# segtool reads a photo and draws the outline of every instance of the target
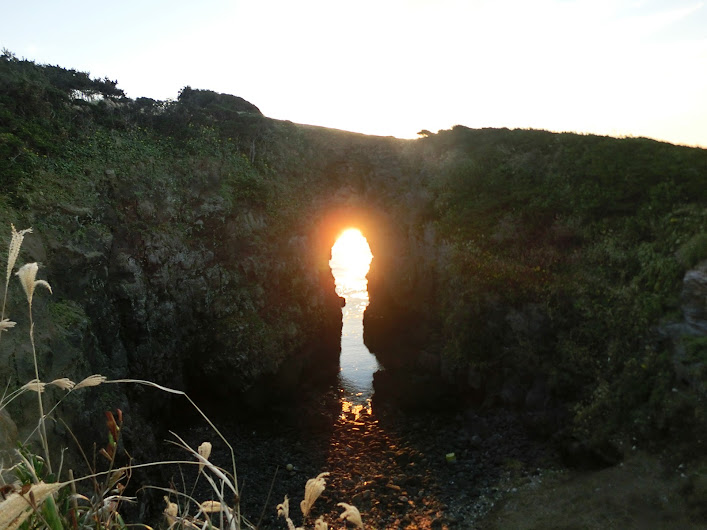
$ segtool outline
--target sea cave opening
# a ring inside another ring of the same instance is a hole
[[[331,250],[330,266],[335,280],[337,294],[346,300],[342,312],[342,327],[339,381],[342,400],[342,412],[357,414],[365,408],[369,409],[373,388],[373,373],[380,369],[375,356],[369,352],[363,341],[363,315],[369,302],[367,276],[373,256],[367,240],[358,228],[348,227],[340,232]]]

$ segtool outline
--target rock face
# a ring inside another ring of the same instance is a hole
[[[27,236],[19,262],[40,261],[40,277],[51,282],[55,293],[35,297],[34,307],[41,380],[68,377],[76,381],[96,372],[111,379],[141,379],[185,392],[209,414],[232,414],[234,410],[260,413],[296,397],[305,386],[335,384],[340,349],[341,304],[328,263],[331,247],[340,231],[353,224],[365,230],[380,266],[398,246],[400,223],[392,223],[390,203],[396,181],[375,188],[372,183],[395,174],[403,141],[374,139],[358,135],[272,124],[298,140],[306,173],[290,168],[292,153],[278,167],[264,168],[242,157],[220,161],[181,153],[178,165],[162,155],[137,159],[127,156],[125,143],[108,140],[107,152],[89,160],[82,179],[62,195],[61,202],[37,192],[35,209],[26,217],[6,219],[21,228],[32,225],[35,232]],[[83,389],[69,396],[62,416],[81,438],[102,438],[104,410],[120,408],[126,416],[125,439],[141,440],[131,451],[137,459],[156,449],[170,425],[186,413],[186,400],[143,385],[126,383]],[[27,337],[28,324],[19,287],[12,282],[8,311],[18,325],[0,345],[0,376],[20,385],[34,377]],[[36,423],[36,411],[20,399],[7,409],[22,431]],[[50,436],[63,436],[61,426],[51,425]],[[61,394],[52,390],[47,399],[58,399]],[[264,173],[275,183],[263,183]]]
[[[693,268],[687,271],[684,276],[681,297],[682,310],[684,321],[663,326],[661,330],[669,345],[677,378],[683,384],[687,385],[703,399],[707,399],[707,380],[704,375],[707,371],[707,261],[703,261]]]
[[[17,263],[40,261],[40,278],[50,281],[55,294],[36,296],[33,308],[40,379],[81,378],[97,372],[109,378],[149,381],[186,392],[208,412],[261,411],[294,398],[305,387],[334,382],[338,368],[341,305],[328,264],[338,231],[355,224],[367,237],[374,257],[368,277],[370,302],[364,317],[364,341],[387,370],[376,378],[376,393],[407,404],[501,406],[523,411],[538,430],[550,435],[562,416],[558,404],[579,405],[589,429],[617,411],[633,422],[621,396],[631,397],[633,408],[671,389],[673,375],[657,359],[643,358],[644,335],[672,308],[682,272],[704,257],[704,152],[636,139],[620,140],[529,131],[451,129],[413,141],[373,137],[267,119],[254,106],[234,96],[184,88],[178,102],[129,101],[108,85],[93,87],[109,102],[80,104],[71,99],[73,76],[2,56],[0,79],[7,87],[0,108],[10,125],[0,124],[0,226],[33,227]],[[141,384],[121,383],[76,391],[63,401],[63,417],[82,434],[103,433],[103,411],[120,407],[131,421],[124,429],[144,447],[157,448],[168,422],[185,414],[183,399]],[[22,291],[13,279],[6,315],[18,323],[0,342],[0,379],[17,389],[35,376],[27,334],[30,327]],[[704,356],[706,267],[704,263],[685,276],[682,365],[699,366]],[[6,409],[21,430],[36,423],[36,412],[21,397]],[[699,369],[681,377],[698,389]],[[46,400],[58,400],[61,394],[52,388]],[[666,400],[650,400],[657,410]]]
[[[683,282],[683,288],[681,297],[682,301],[682,307],[686,323],[698,333],[703,335],[707,334],[707,261],[704,261],[694,268],[686,272]]]

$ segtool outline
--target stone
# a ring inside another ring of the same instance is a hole
[[[683,286],[681,296],[682,308],[686,322],[691,327],[696,331],[702,334],[707,334],[707,261],[703,261],[696,267],[686,272],[683,281]]]

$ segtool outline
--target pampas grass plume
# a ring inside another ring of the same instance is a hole
[[[338,517],[353,524],[358,528],[363,529],[363,525],[360,513],[358,509],[354,506],[346,503],[341,502],[336,505],[345,509],[345,511]]]
[[[47,384],[56,386],[64,390],[71,391],[75,386],[74,382],[67,378],[60,378],[52,381]]]
[[[23,389],[40,393],[44,392],[46,383],[42,382],[37,379],[33,379],[21,387]]]
[[[0,332],[5,331],[7,331],[12,328],[16,326],[16,322],[8,320],[10,319],[5,318],[0,321]]]
[[[20,268],[16,274],[19,278],[25,292],[27,296],[28,302],[31,308],[34,291],[37,285],[41,285],[45,287],[52,293],[52,289],[49,283],[44,280],[36,280],[36,276],[38,269],[38,265],[35,261],[34,263],[25,264]]]
[[[293,522],[289,516],[289,500],[287,496],[285,496],[283,503],[277,505],[277,511],[278,517],[284,517],[289,530],[301,530],[296,528],[295,527]]]
[[[329,472],[324,472],[319,474],[316,478],[308,480],[305,487],[305,499],[299,503],[304,517],[307,517],[314,503],[324,490],[326,485],[325,477],[329,475]]]
[[[50,496],[67,484],[65,483],[53,483],[49,484],[42,482],[36,484],[32,484],[28,492],[23,495],[19,493],[11,493],[0,505],[0,528],[11,530],[17,530],[27,518]],[[33,499],[34,503],[29,499]]]
[[[286,519],[289,518],[289,500],[288,496],[285,496],[283,503],[279,504],[276,507],[278,517],[279,516],[285,517]]]
[[[212,444],[207,441],[201,444],[198,448],[198,452],[204,459],[208,460],[212,450]],[[201,472],[206,464],[200,462],[199,467],[199,472]]]
[[[18,232],[15,228],[14,224],[11,225],[12,231],[11,241],[9,247],[7,269],[6,282],[9,282],[10,277],[20,250],[25,234],[32,232],[32,228],[25,229]]]
[[[231,509],[227,506],[222,504],[218,501],[213,500],[209,500],[201,503],[199,507],[203,513],[212,513],[224,511],[228,511]]]
[[[164,496],[164,499],[167,504],[167,506],[163,512],[165,516],[170,527],[175,524],[176,524],[177,520],[178,512],[178,507],[176,503],[172,503],[167,496]]]
[[[106,381],[106,377],[99,374],[96,374],[89,376],[74,386],[74,390],[77,390],[81,388],[92,387],[97,386],[101,384]]]
[[[31,228],[26,229],[18,232],[13,225],[11,225],[12,231],[11,241],[9,246],[6,279],[5,289],[0,317],[1,321],[5,322],[5,311],[7,299],[9,283],[12,271],[20,251],[21,246],[25,233],[32,232]],[[2,327],[0,331],[8,329],[8,327]]]

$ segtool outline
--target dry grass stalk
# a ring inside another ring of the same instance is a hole
[[[346,503],[341,502],[336,505],[343,508],[345,510],[339,517],[340,519],[345,520],[353,524],[358,528],[363,529],[363,525],[360,513],[358,509],[354,506]]]
[[[229,450],[231,458],[233,482],[228,481],[228,487],[233,489],[235,499],[234,514],[233,520],[240,524],[241,518],[240,510],[238,484],[235,459],[235,453],[232,446],[219,430],[208,417],[185,392],[166,387],[150,381],[133,379],[119,379],[104,381],[107,383],[126,383],[139,384],[152,387],[168,393],[180,395],[189,401],[190,405],[194,408],[209,425],[224,443]],[[202,457],[197,453],[195,453],[200,462]],[[207,459],[203,460],[206,465],[210,465]],[[183,444],[188,450],[193,451],[185,444]]]
[[[190,452],[210,473],[203,471],[202,474],[209,483],[213,491],[218,498],[220,503],[225,508],[220,511],[224,514],[229,529],[233,530],[237,530],[241,528],[241,520],[238,502],[239,502],[239,496],[235,481],[235,477],[231,480],[224,471],[213,464],[203,454],[210,454],[210,444],[206,445],[202,444],[201,451],[196,451],[189,446],[183,439],[173,432],[171,434],[179,441],[174,443]],[[227,497],[235,499],[235,504],[233,508],[228,507],[225,501],[226,495],[225,488],[231,491]]]
[[[38,269],[38,264],[36,263],[25,264],[16,274],[19,278],[27,297],[29,309],[30,337],[35,375],[35,379],[38,385],[39,383],[38,363],[34,337],[34,325],[32,309],[32,301],[34,292],[37,285],[42,285],[52,292],[51,287],[45,280],[36,280],[36,276]],[[40,436],[45,454],[46,464],[51,474],[52,468],[47,437],[44,412],[41,391],[38,390],[38,401]]]
[[[20,493],[11,493],[0,505],[0,528],[10,530],[16,530],[34,511],[38,509],[47,498],[66,485],[66,483],[56,483],[48,484],[41,482],[36,484],[32,484],[29,490],[23,495]]]
[[[308,480],[305,487],[305,499],[299,504],[304,517],[307,517],[314,503],[324,490],[326,485],[325,477],[329,475],[329,472],[324,472],[319,474],[316,478]]]

